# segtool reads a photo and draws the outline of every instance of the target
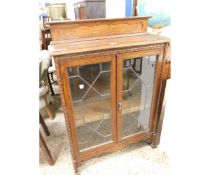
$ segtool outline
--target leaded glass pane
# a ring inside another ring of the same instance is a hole
[[[150,114],[153,90],[153,84],[154,80],[155,68],[157,57],[155,56],[146,56],[144,57],[135,58],[131,59],[127,59],[123,61],[123,68],[122,77],[123,75],[122,88],[123,92],[122,93],[122,136],[125,137],[137,133],[141,131],[149,128]]]
[[[79,144],[79,149],[82,150],[112,141],[112,131],[111,98],[111,65],[110,61],[105,63],[101,63],[89,65],[72,67],[68,67],[67,69],[69,81],[73,103],[73,109],[76,128]]]

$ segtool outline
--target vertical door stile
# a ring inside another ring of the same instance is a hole
[[[122,115],[121,111],[122,112],[119,108],[119,104],[123,103],[122,102],[122,59],[120,55],[118,53],[117,56],[117,103],[116,107],[117,115],[117,139],[119,143],[121,140],[121,135],[122,123],[121,125],[122,121]]]
[[[112,59],[111,76],[111,84],[112,100],[112,130],[113,136],[112,136],[114,144],[118,143],[117,142],[117,115],[116,108],[117,98],[116,100],[117,96],[116,91],[117,85],[116,78],[117,74],[117,70],[116,55],[112,55]]]
[[[73,165],[76,171],[77,171],[77,167],[78,163],[77,162],[78,156],[76,150],[75,151],[73,143],[70,129],[71,127],[69,123],[69,120],[68,115],[66,109],[65,98],[63,86],[63,79],[59,76],[64,74],[62,73],[61,72],[60,65],[57,59],[56,59],[55,63],[56,67],[56,71],[58,83],[60,91],[61,102],[63,107],[65,120],[66,125],[67,129],[68,138],[70,146],[70,150],[72,157],[73,161]]]
[[[71,135],[72,145],[73,145],[71,149],[73,149],[75,154],[78,160],[79,151],[78,146],[77,134],[75,130],[74,123],[73,111],[71,97],[72,99],[71,90],[70,92],[70,87],[68,85],[68,76],[65,63],[64,61],[61,68],[61,74],[63,85],[63,90],[64,94],[63,96],[66,109],[65,108],[67,115],[67,121],[68,125],[67,129],[71,130],[69,131],[68,131]]]

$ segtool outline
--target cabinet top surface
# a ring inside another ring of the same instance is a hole
[[[150,16],[140,16],[142,17],[136,16],[132,16],[134,17],[118,18],[102,18],[90,19],[74,20],[76,21],[71,20],[55,21],[51,21],[46,24],[48,24],[52,26],[54,25],[69,24],[73,24],[90,23],[101,22],[99,23],[106,22],[120,21],[137,20],[148,20],[148,19],[152,17]]]
[[[96,19],[73,21],[61,21],[53,22],[49,23],[51,32],[52,41],[49,48],[51,56],[57,56],[71,54],[85,54],[89,52],[103,51],[118,50],[139,46],[164,43],[169,42],[168,38],[147,33],[148,19],[151,17],[132,17],[124,18],[102,19]]]
[[[57,56],[71,54],[75,54],[91,52],[100,51],[106,51],[118,49],[128,48],[132,47],[139,46],[154,44],[159,44],[169,42],[171,41],[167,38],[162,36],[159,36],[145,32],[145,33],[130,34],[124,35],[119,35],[100,37],[90,38],[86,38],[74,40],[72,40],[52,41],[49,48],[51,57],[52,56]]]

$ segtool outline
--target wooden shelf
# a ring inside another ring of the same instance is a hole
[[[77,126],[82,125],[85,123],[87,123],[103,119],[106,119],[111,117],[111,102],[110,98],[102,101],[98,101],[94,102],[79,106],[74,106],[74,110],[75,122]],[[123,109],[121,113],[126,114],[139,111],[144,109],[145,105],[144,106],[144,102],[143,98],[141,102],[136,100],[135,97],[137,96],[132,96],[128,98],[130,100],[125,100],[127,99],[123,98],[122,105]]]

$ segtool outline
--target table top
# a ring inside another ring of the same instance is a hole
[[[103,37],[87,38],[72,40],[52,41],[50,45],[50,55],[52,56],[56,56],[70,54],[83,53],[97,51],[101,51],[117,49],[138,46],[154,44],[159,44],[169,42],[171,41],[166,37],[160,36],[145,32],[145,33],[130,34],[124,35],[116,35]]]

